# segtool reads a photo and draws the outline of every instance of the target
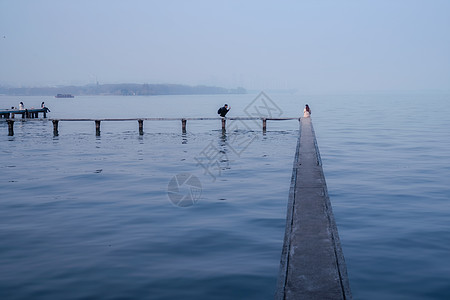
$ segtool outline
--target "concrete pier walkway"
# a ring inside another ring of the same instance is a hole
[[[312,125],[311,118],[301,118],[300,133],[294,163],[288,204],[286,229],[280,265],[280,270],[275,299],[352,299],[344,258],[327,190],[314,130]]]

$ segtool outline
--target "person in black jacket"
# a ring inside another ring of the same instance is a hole
[[[229,109],[227,104],[224,104],[224,106],[220,108],[219,107],[218,113],[221,117],[225,117],[228,112],[231,108],[231,106]]]

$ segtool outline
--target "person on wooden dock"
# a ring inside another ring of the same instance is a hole
[[[310,117],[311,113],[311,110],[308,104],[306,104],[304,110],[304,117]]]
[[[50,110],[46,107],[44,102],[41,103],[41,108],[46,110],[46,112],[50,112]]]
[[[20,102],[19,105],[19,110],[24,110],[25,109],[24,106],[23,102]]]
[[[219,107],[218,113],[221,117],[225,117],[228,112],[231,108],[231,106],[229,109],[227,104],[224,104],[224,106],[220,108]]]

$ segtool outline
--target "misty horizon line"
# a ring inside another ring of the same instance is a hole
[[[168,82],[151,83],[145,82],[136,82],[102,83],[96,82],[98,83],[74,84],[41,84],[31,85],[33,84],[26,85],[4,84],[0,83],[0,90],[9,89],[30,89],[53,88],[67,88],[74,87],[79,88],[84,87],[107,86],[129,85],[146,86],[144,85],[153,86],[175,86],[196,88],[196,87],[219,88],[229,90],[244,89],[248,92],[275,91],[281,91],[293,93],[299,92],[299,89],[294,87],[274,88],[249,88],[242,85],[238,85],[234,87],[228,87],[212,84],[192,84]],[[450,93],[450,89],[423,88],[421,89],[377,89],[357,90],[359,89],[351,90],[338,90],[325,92],[325,94],[330,94],[338,93],[336,94],[347,93],[387,93]],[[324,92],[310,91],[306,91],[305,94],[321,94]]]
[[[50,88],[73,87],[97,86],[119,85],[159,85],[178,86],[201,87],[215,87],[226,88],[219,85],[199,84],[191,84],[163,82],[154,83],[144,82],[118,82],[102,83],[96,82],[98,83],[74,84],[34,84],[36,85],[30,84],[20,84],[22,85],[14,84],[0,84],[0,88]],[[239,85],[233,88],[246,88]],[[233,89],[232,87],[228,89]]]
[[[132,96],[171,95],[191,95],[214,94],[247,94],[246,88],[239,87],[230,89],[221,87],[201,85],[194,86],[178,84],[150,84],[146,83],[142,84],[138,83],[106,84],[97,84],[90,84],[78,86],[72,85],[67,86],[63,85],[59,86],[29,87],[4,87],[0,86],[0,94],[15,96],[46,96],[60,94],[65,94],[81,96],[84,95],[111,95]]]

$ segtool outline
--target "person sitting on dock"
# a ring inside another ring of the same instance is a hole
[[[224,106],[220,108],[219,109],[217,113],[222,117],[225,117],[228,112],[231,108],[231,106],[229,109],[227,104],[224,104]]]
[[[45,104],[43,101],[41,104],[41,108],[46,110],[46,112],[50,112],[50,111],[46,106],[45,108]]]
[[[24,106],[23,102],[20,102],[19,105],[19,110],[24,110]]]
[[[304,110],[304,117],[310,117],[311,113],[311,109],[310,109],[308,104],[306,104]]]

